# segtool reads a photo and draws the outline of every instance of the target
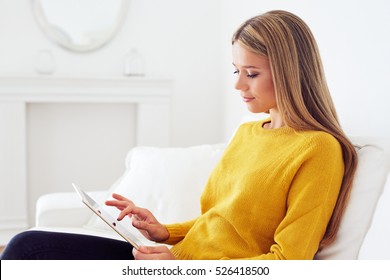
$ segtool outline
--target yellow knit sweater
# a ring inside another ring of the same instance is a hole
[[[222,157],[210,176],[201,198],[201,214],[197,219],[179,224],[166,225],[171,237],[165,243],[174,245],[171,250],[177,259],[313,259],[333,211],[343,177],[344,166],[340,144],[334,137],[324,132],[312,131],[299,132],[287,127],[275,129],[263,129],[264,120],[241,125]]]

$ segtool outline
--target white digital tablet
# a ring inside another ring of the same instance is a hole
[[[134,247],[137,249],[143,245],[141,241],[123,226],[114,218],[107,212],[94,200],[87,194],[83,191],[76,185],[72,184],[75,190],[79,195],[83,203],[89,208],[106,223],[122,237]]]

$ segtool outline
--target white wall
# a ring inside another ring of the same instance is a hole
[[[56,63],[56,70],[53,76],[122,76],[124,56],[134,47],[145,57],[147,76],[172,78],[175,82],[172,117],[172,145],[182,146],[219,141],[222,129],[219,125],[221,121],[222,104],[220,100],[220,77],[218,73],[220,66],[220,24],[219,15],[220,1],[210,1],[204,0],[192,1],[170,0],[161,1],[157,0],[131,0],[128,14],[125,24],[118,34],[109,44],[94,52],[81,54],[69,52],[47,39],[36,23],[32,13],[31,4],[32,0],[1,0],[0,5],[0,76],[35,76],[34,63],[38,51],[44,49],[52,50]]]
[[[221,123],[224,103],[221,99],[220,80],[221,43],[220,34],[220,1],[199,0],[195,1],[169,0],[130,0],[130,5],[126,21],[115,38],[101,49],[88,53],[75,53],[62,48],[47,38],[37,24],[32,13],[32,0],[0,0],[0,76],[39,76],[34,67],[36,56],[40,50],[50,50],[54,56],[56,68],[51,77],[122,77],[125,56],[132,48],[136,48],[145,58],[145,68],[147,76],[173,79],[174,83],[172,102],[171,146],[187,146],[221,141],[222,129]],[[134,145],[134,136],[128,134],[134,126],[134,115],[128,111],[129,106],[101,106],[97,104],[82,104],[74,106],[56,104],[52,105],[35,104],[28,107],[28,175],[30,223],[32,223],[36,198],[47,192],[70,190],[68,182],[72,178],[88,189],[95,188],[102,188],[114,182],[123,171],[126,151]],[[80,143],[74,140],[77,121],[73,116],[80,116],[84,126],[101,127],[91,133],[82,130]],[[159,116],[155,115],[155,125],[159,126]],[[113,142],[112,133],[121,138]],[[110,151],[107,143],[116,143]],[[9,188],[13,186],[0,186]]]
[[[246,110],[233,87],[234,80],[232,74],[230,36],[241,22],[254,15],[273,9],[285,9],[296,13],[308,23],[317,39],[323,59],[329,85],[344,128],[348,133],[390,136],[390,119],[387,107],[390,102],[390,86],[388,82],[390,59],[390,39],[387,34],[390,29],[390,21],[387,13],[390,9],[390,2],[384,0],[360,1],[348,0],[322,0],[318,1],[302,0],[248,0],[238,1],[230,0],[198,1],[164,0],[132,0],[125,24],[113,41],[98,51],[85,54],[73,53],[63,49],[47,39],[34,20],[31,9],[31,1],[1,0],[0,5],[0,74],[5,76],[16,75],[35,76],[34,60],[39,50],[48,48],[54,53],[57,67],[53,76],[122,76],[124,55],[134,46],[145,56],[147,74],[151,76],[165,76],[175,79],[175,89],[173,101],[173,118],[172,145],[189,145],[208,142],[216,142],[228,138]]]
[[[231,35],[241,22],[255,15],[274,9],[283,9],[296,13],[310,26],[319,46],[323,61],[328,82],[342,125],[347,133],[355,135],[366,135],[390,137],[390,85],[389,81],[390,73],[390,18],[387,14],[390,10],[390,2],[383,0],[374,0],[370,1],[360,0],[346,0],[342,1],[332,0],[322,0],[318,1],[304,0],[291,1],[287,0],[252,0],[232,1],[224,1],[224,19],[223,40],[225,44],[223,68],[229,69],[224,73],[225,81],[226,108],[225,115],[225,139],[227,139],[240,121],[246,110],[233,86],[234,80],[232,73],[231,59],[229,42]]]

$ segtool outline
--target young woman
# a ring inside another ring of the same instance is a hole
[[[241,25],[235,33],[232,40],[234,72],[237,76],[236,87],[250,111],[256,113],[269,112],[269,119],[246,123],[241,126],[226,149],[222,158],[210,176],[201,198],[201,215],[194,220],[178,224],[164,225],[158,222],[149,210],[138,207],[129,199],[116,194],[106,204],[120,209],[119,221],[126,217],[132,218],[134,224],[148,239],[174,246],[142,247],[138,250],[132,249],[134,259],[313,259],[317,251],[330,244],[335,239],[342,215],[347,204],[357,163],[357,155],[353,146],[341,129],[326,82],[317,45],[307,25],[298,17],[286,11],[271,11],[250,19]],[[103,258],[124,259],[129,258],[129,245],[124,242],[101,238],[60,233],[28,232],[16,236],[4,252],[3,258],[15,258],[96,259]]]

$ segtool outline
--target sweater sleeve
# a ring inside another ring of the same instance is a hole
[[[275,243],[272,245],[268,253],[252,258],[255,259],[313,259],[325,232],[337,200],[344,173],[344,165],[341,148],[338,142],[334,139],[325,138],[313,148],[313,151],[308,158],[300,167],[298,171],[295,175],[289,190],[287,198],[287,211],[285,217],[281,222],[275,231],[274,238]]]
[[[170,245],[174,245],[179,242],[185,237],[187,233],[195,223],[197,219],[196,219],[181,223],[169,224],[164,225],[167,229],[170,235],[168,239],[163,242]]]

